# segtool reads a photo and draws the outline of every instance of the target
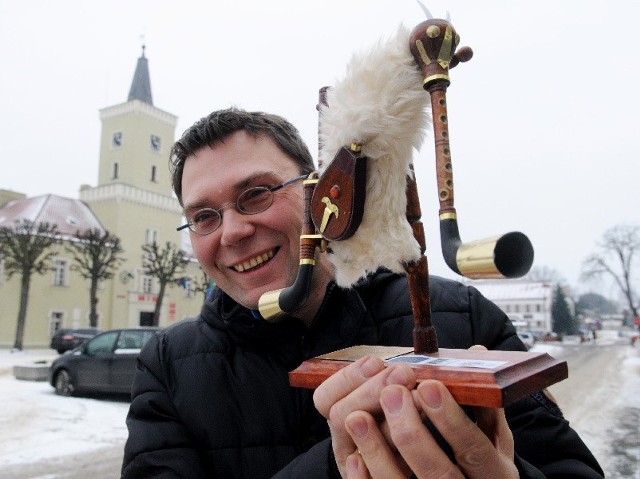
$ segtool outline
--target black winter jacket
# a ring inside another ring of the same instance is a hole
[[[157,333],[140,353],[127,422],[129,431],[122,472],[122,478],[328,478],[339,477],[326,423],[313,406],[312,391],[289,387],[287,374],[305,359],[353,345],[366,344],[411,346],[413,323],[405,278],[382,271],[349,291],[330,284],[324,302],[309,329],[293,318],[274,324],[254,318],[250,312],[219,291],[205,304],[198,318],[182,321]],[[540,392],[507,408],[507,417],[514,435],[517,465],[522,477],[593,478],[602,477],[602,470],[582,441],[563,418],[558,408]],[[524,350],[507,317],[474,288],[433,276],[430,281],[432,319],[437,331],[439,346],[445,348],[466,348],[480,343],[490,349]]]

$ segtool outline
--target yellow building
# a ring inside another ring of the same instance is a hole
[[[143,51],[138,61],[127,102],[99,110],[102,125],[97,186],[81,185],[79,200],[50,195],[32,198],[6,190],[0,190],[0,226],[12,224],[16,218],[34,219],[34,212],[38,212],[37,221],[61,223],[69,233],[89,227],[100,227],[120,238],[125,260],[113,279],[102,284],[98,293],[99,328],[104,329],[149,325],[154,311],[159,286],[153,278],[144,275],[142,270],[143,244],[156,241],[160,246],[169,241],[190,253],[189,236],[175,230],[182,220],[180,204],[172,194],[167,156],[174,141],[177,117],[154,106],[152,100],[148,63]],[[62,246],[58,246],[51,273],[32,277],[24,338],[24,347],[47,347],[53,332],[62,327],[87,327],[89,323],[89,282],[70,269],[72,259]],[[162,304],[160,327],[198,313],[204,298],[202,293],[194,293],[191,287],[196,280],[202,282],[204,275],[194,259],[188,266],[183,285],[172,285],[167,288]],[[16,274],[9,280],[4,273],[2,261],[0,257],[0,347],[11,347],[15,339],[20,293],[20,278]],[[47,204],[57,206],[50,208],[43,208]]]

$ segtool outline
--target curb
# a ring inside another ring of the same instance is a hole
[[[48,362],[42,361],[40,362],[36,362],[32,364],[22,365],[15,365],[13,368],[14,377],[19,380],[40,381],[44,381],[48,380],[50,365]]]

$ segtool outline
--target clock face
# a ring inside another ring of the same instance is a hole
[[[153,151],[159,151],[161,147],[161,141],[160,137],[155,135],[151,135],[150,138],[150,146]]]
[[[122,144],[122,134],[121,132],[117,132],[113,134],[112,141],[112,146],[116,147],[120,147]]]

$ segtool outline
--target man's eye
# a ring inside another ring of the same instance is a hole
[[[246,191],[243,200],[248,201],[259,200],[269,196],[270,192],[265,188],[257,188]]]
[[[196,224],[199,223],[213,220],[216,216],[216,213],[212,211],[203,211],[196,213],[193,218],[192,223]]]

